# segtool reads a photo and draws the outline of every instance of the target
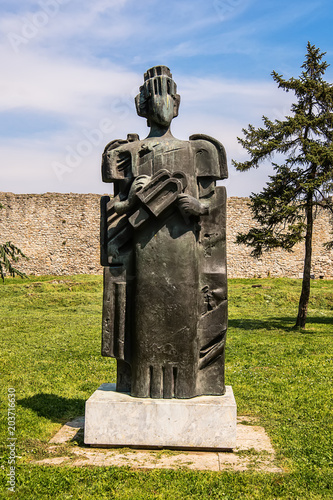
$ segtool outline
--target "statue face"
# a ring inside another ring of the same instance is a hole
[[[157,94],[152,94],[149,99],[148,106],[148,116],[150,120],[161,126],[169,126],[174,116],[174,99],[168,94],[166,93],[161,95]]]
[[[177,93],[177,88],[175,83],[172,79],[172,75],[158,74],[154,74],[155,76],[146,79],[142,87],[140,87],[140,94],[137,95],[135,99],[136,107],[138,115],[148,119],[148,125],[154,123],[163,127],[168,127],[174,117],[178,116],[178,109],[180,101],[180,97]],[[148,71],[158,70],[162,71],[159,66]]]

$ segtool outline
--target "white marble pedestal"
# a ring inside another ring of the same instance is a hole
[[[89,445],[98,446],[166,447],[171,448],[210,449],[231,449],[236,447],[236,404],[231,386],[226,386],[226,394],[222,396],[201,396],[189,399],[158,399],[136,398],[127,394],[116,392],[114,384],[105,383],[100,386],[86,402],[85,417],[84,442]]]

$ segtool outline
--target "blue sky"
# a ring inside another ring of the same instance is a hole
[[[144,71],[158,63],[170,67],[181,95],[180,115],[172,124],[173,135],[185,140],[193,133],[211,134],[225,145],[229,162],[229,178],[225,183],[229,196],[246,196],[261,189],[272,171],[269,164],[247,173],[237,173],[231,165],[231,159],[243,160],[247,156],[237,142],[237,137],[248,124],[260,125],[262,115],[280,119],[288,113],[294,96],[277,89],[270,75],[273,69],[288,78],[300,74],[308,40],[327,53],[325,59],[333,65],[333,7],[330,0],[276,0],[263,2],[258,0],[170,0],[166,2],[155,0],[2,0],[0,8],[0,49],[1,71],[0,114],[0,190],[18,193],[67,192],[83,192],[106,193],[111,188],[100,181],[100,160],[105,144],[114,138],[125,138],[127,133],[134,132],[144,138],[148,132],[145,121],[136,115],[133,99],[142,83]],[[326,80],[333,82],[333,67],[328,67]]]

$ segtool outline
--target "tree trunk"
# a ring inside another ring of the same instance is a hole
[[[308,195],[306,210],[306,215],[307,225],[305,241],[305,254],[303,274],[302,289],[299,304],[298,314],[295,326],[300,328],[305,329],[306,320],[307,316],[308,305],[310,294],[310,281],[312,254],[312,245],[313,223],[313,199],[312,193]]]

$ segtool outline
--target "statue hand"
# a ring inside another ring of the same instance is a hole
[[[208,213],[209,211],[208,207],[201,203],[200,201],[193,197],[189,195],[185,194],[179,194],[178,197],[178,205],[182,212],[183,212],[187,215],[196,215],[196,216],[209,214]]]
[[[115,202],[114,207],[115,211],[120,215],[121,215],[129,211],[135,204],[137,198],[136,194],[144,188],[148,184],[150,180],[150,176],[145,175],[141,175],[136,177],[132,183],[128,196],[126,200],[120,201]]]
[[[136,177],[133,182],[131,186],[130,191],[128,197],[129,199],[135,196],[137,192],[141,191],[150,181],[151,177],[147,175],[139,175],[141,176]]]

